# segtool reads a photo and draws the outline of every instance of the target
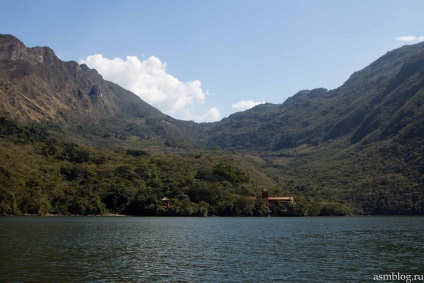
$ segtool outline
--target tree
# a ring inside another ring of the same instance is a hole
[[[102,201],[110,211],[114,213],[119,213],[117,214],[124,212],[131,199],[129,193],[124,189],[120,187],[112,187],[107,194],[103,197]]]

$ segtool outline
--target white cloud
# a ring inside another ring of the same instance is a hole
[[[203,114],[197,115],[192,113],[191,111],[186,113],[186,114],[183,119],[185,120],[189,120],[207,122],[212,122],[219,121],[221,118],[221,114],[219,109],[215,107],[212,107]]]
[[[109,59],[100,54],[94,54],[79,62],[95,69],[106,79],[112,81],[133,92],[139,96],[143,100],[167,114],[176,117],[195,117],[190,113],[196,105],[205,103],[206,95],[201,86],[201,82],[198,80],[187,82],[183,82],[166,72],[167,63],[154,56],[142,61],[135,56],[127,56],[125,60],[119,58]],[[219,109],[212,108],[203,116],[208,119],[220,118]],[[195,121],[202,121],[201,117]]]
[[[260,104],[264,104],[265,102],[246,101],[245,101],[239,101],[239,102],[232,104],[232,108],[237,110],[239,111],[243,111],[251,108],[255,106]]]
[[[400,36],[396,38],[396,40],[404,42],[415,42],[424,41],[424,36],[417,36],[407,35],[403,35],[405,36]]]

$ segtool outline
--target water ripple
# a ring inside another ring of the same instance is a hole
[[[0,282],[196,282],[371,282],[374,274],[401,272],[405,274],[421,274],[424,263],[423,248],[424,217],[368,217],[346,218],[128,218],[64,217],[57,218],[37,217],[2,217],[0,221],[2,236],[0,240]]]

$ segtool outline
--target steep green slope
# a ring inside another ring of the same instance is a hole
[[[151,154],[141,150],[131,150],[123,151],[88,148],[53,138],[45,129],[38,126],[24,126],[4,118],[0,118],[0,206],[0,214],[87,214],[123,213],[133,215],[172,215],[187,216],[218,215],[222,216],[283,215],[318,215],[321,209],[329,206],[296,195],[297,202],[293,204],[281,204],[270,210],[260,197],[256,201],[248,197],[259,196],[262,188],[268,188],[272,194],[286,194],[279,183],[266,175],[246,157],[238,154],[220,151],[199,151],[182,154]],[[161,200],[165,197],[170,199],[170,205]],[[333,210],[334,213],[346,213],[346,211]]]

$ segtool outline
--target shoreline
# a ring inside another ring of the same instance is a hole
[[[17,215],[9,214],[4,214],[0,215],[0,217],[47,217],[129,217],[129,215],[117,214],[107,213],[105,214],[91,214],[87,215],[79,214],[47,214],[43,215],[33,214],[21,214]]]

